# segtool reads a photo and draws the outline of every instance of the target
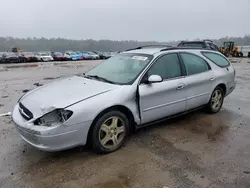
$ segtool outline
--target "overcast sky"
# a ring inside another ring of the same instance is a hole
[[[152,0],[1,0],[0,23],[0,36],[25,37],[44,37],[48,38],[57,37],[61,37],[75,39],[106,39],[119,40],[162,41],[179,40],[201,38],[217,38],[227,36],[243,36],[250,33],[250,26],[249,22],[250,16],[250,0]]]

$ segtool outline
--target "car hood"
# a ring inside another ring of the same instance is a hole
[[[18,56],[12,55],[10,56],[6,56],[6,58],[18,58]]]
[[[40,56],[40,57],[45,58],[52,58],[52,56],[47,55],[46,57],[45,55],[43,56],[44,55]]]
[[[20,102],[28,109],[33,113],[34,117],[39,117],[57,108],[64,108],[85,100],[92,97],[108,92],[117,88],[122,87],[122,86],[107,83],[95,80],[88,79],[80,76],[72,76],[65,78],[59,79],[55,81],[43,86],[29,92],[21,98]]]
[[[30,55],[26,55],[22,57],[31,58],[36,57],[33,55],[34,56]]]

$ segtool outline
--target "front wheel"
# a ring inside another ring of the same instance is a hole
[[[97,153],[101,153],[105,154],[113,152],[117,150],[124,145],[125,142],[129,132],[129,121],[127,117],[122,113],[118,111],[109,111],[97,119],[92,132],[92,142],[93,148]]]
[[[213,92],[210,99],[209,103],[207,104],[207,108],[208,112],[213,114],[219,112],[223,104],[224,100],[224,92],[221,87],[217,86]]]

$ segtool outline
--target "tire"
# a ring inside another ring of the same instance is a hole
[[[224,56],[229,57],[229,52],[227,50],[225,53],[224,51]]]
[[[212,114],[218,113],[221,109],[224,101],[224,94],[225,96],[223,89],[219,86],[217,86],[214,90],[212,94],[208,104],[207,105],[207,111]],[[216,95],[218,96],[218,94],[222,97],[216,97]],[[216,104],[217,102],[217,106]]]
[[[129,132],[129,121],[127,117],[124,114],[119,111],[110,111],[97,118],[99,119],[97,119],[94,123],[94,127],[92,131],[91,139],[92,143],[92,146],[95,152],[99,154],[105,154],[113,152],[117,150],[123,146],[128,136]],[[118,122],[116,127],[114,131],[115,123],[116,122]],[[117,121],[115,121],[115,118],[117,118]],[[123,129],[123,132],[119,132],[122,131]]]

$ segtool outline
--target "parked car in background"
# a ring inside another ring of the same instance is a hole
[[[91,59],[91,57],[88,53],[77,51],[75,52],[79,55],[81,55],[81,59],[83,60],[87,60]]]
[[[88,54],[92,60],[95,60],[100,59],[99,55],[91,51],[84,51],[86,52],[82,52]]]
[[[104,57],[104,59],[107,59],[111,57],[111,54],[108,52],[104,52],[102,53]]]
[[[117,55],[119,53],[117,52],[110,52],[110,56],[112,57]]]
[[[36,56],[39,62],[40,61],[45,61],[43,62],[53,61],[54,60],[52,56],[51,57],[50,53],[46,52],[38,52],[37,54],[36,52]]]
[[[1,58],[4,63],[19,63],[20,61],[20,59],[15,53],[11,52],[5,52],[3,53]]]
[[[0,52],[0,63],[4,63],[3,57],[2,57],[4,52]]]
[[[89,54],[94,58],[92,59],[98,60],[96,59],[100,59],[100,58],[99,54],[96,53],[92,51],[89,52]]]
[[[96,51],[91,51],[94,53],[100,56],[98,57],[101,59],[106,59],[105,55],[104,57],[104,52]]]
[[[202,48],[211,50],[220,51],[219,47],[212,41],[210,40],[204,40],[200,41],[181,41],[178,45],[178,47],[188,47],[186,48],[190,47],[193,48],[197,47],[198,48]]]
[[[80,54],[75,53],[77,52],[70,51],[66,51],[65,54],[66,57],[71,60],[81,60],[82,59],[82,55]]]
[[[16,53],[20,59],[21,62],[37,62],[38,60],[38,59],[34,53],[30,52],[18,52]]]
[[[119,54],[105,61],[84,74],[80,74],[62,79],[57,80],[53,82],[30,91],[20,98],[13,110],[12,117],[19,133],[24,140],[31,145],[41,150],[50,151],[56,151],[90,143],[96,152],[101,153],[109,153],[121,148],[124,144],[131,130],[135,130],[158,121],[173,117],[192,111],[198,108],[205,107],[209,113],[218,113],[222,107],[224,99],[227,96],[234,90],[236,85],[235,78],[235,71],[228,59],[220,53],[212,50],[153,47],[144,49],[142,46]]]
[[[51,55],[55,61],[65,61],[69,59],[65,56],[64,55],[62,52],[51,52]]]

